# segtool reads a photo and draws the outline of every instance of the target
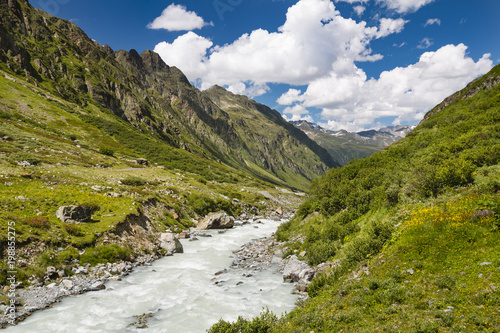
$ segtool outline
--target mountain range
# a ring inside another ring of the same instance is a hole
[[[159,154],[152,146],[145,147],[124,137],[122,133],[116,133],[118,127],[124,126],[129,130],[133,129],[142,135],[153,137],[175,150],[176,154],[169,154],[169,161],[155,161],[164,164],[182,159],[190,160],[188,156],[193,155],[212,161],[216,161],[271,182],[301,189],[307,188],[309,182],[329,169],[340,165],[322,147],[284,120],[278,112],[245,97],[236,95],[218,86],[202,92],[192,86],[181,71],[164,63],[158,54],[148,50],[140,54],[134,50],[113,51],[109,46],[100,44],[91,39],[73,23],[53,16],[33,7],[25,0],[1,0],[0,5],[1,16],[0,31],[0,69],[23,80],[40,91],[77,106],[86,111],[75,113],[87,123],[92,123],[128,146],[138,154],[146,158],[155,160]],[[32,110],[32,116],[38,119],[37,110]],[[191,169],[183,161],[184,168]]]
[[[366,157],[392,144],[402,138],[414,128],[414,126],[402,125],[385,127],[378,130],[371,130],[354,133],[343,130],[337,131],[333,131],[325,129],[318,125],[307,121],[291,121],[292,124],[306,133],[312,140],[316,141],[319,145],[327,150],[330,155],[340,162],[341,165],[345,165],[353,159]]]

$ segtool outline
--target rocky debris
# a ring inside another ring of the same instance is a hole
[[[162,233],[160,236],[160,247],[165,250],[169,253],[183,253],[183,246],[173,233]]]
[[[264,266],[268,266],[272,264],[276,264],[280,262],[280,258],[276,257],[272,249],[272,248],[278,244],[272,237],[268,237],[249,242],[241,246],[239,250],[233,252],[236,257],[231,266],[233,268],[239,268],[257,270],[262,270]]]
[[[105,191],[109,191],[113,190],[113,188],[109,186],[105,186],[95,185],[90,187],[92,188],[91,189],[98,192]]]
[[[132,326],[138,329],[143,329],[148,328],[147,323],[148,319],[154,316],[153,313],[149,312],[141,315],[135,316],[136,318],[136,320],[132,323],[127,326]]]
[[[202,221],[200,221],[197,227],[198,230],[211,229],[221,229],[232,228],[234,225],[234,218],[228,215],[224,212],[220,212],[216,213],[211,213],[206,216]]]
[[[135,163],[139,165],[146,166],[150,165],[149,164],[149,161],[147,159],[141,158],[139,158],[135,160]]]
[[[31,162],[25,161],[19,161],[21,162],[17,162],[17,165],[24,167],[35,167],[36,165],[29,163]]]
[[[91,215],[94,208],[87,206],[77,206],[73,205],[71,206],[60,206],[56,213],[56,217],[65,223],[84,222],[91,222]]]
[[[91,268],[90,265],[73,267],[74,275],[57,280],[52,280],[38,279],[33,281],[31,286],[23,289],[16,289],[16,300],[18,304],[16,311],[16,322],[21,321],[35,311],[47,308],[52,304],[64,297],[79,294],[90,291],[97,291],[105,289],[105,281],[118,280],[122,277],[129,275],[133,268],[140,266],[146,266],[161,256],[149,254],[136,258],[134,262],[128,262],[101,264]],[[5,327],[8,321],[5,316],[0,316],[0,327]],[[54,267],[48,267],[46,273],[55,274],[59,274]],[[0,305],[0,311],[4,309]]]
[[[310,281],[314,278],[315,274],[315,270],[309,266],[304,262],[297,259],[297,256],[293,255],[286,261],[283,271],[283,277],[284,281],[289,280],[292,282],[297,282],[297,289],[300,291],[306,291]]]

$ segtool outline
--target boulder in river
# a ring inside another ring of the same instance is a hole
[[[208,229],[223,229],[232,228],[234,225],[234,218],[228,215],[224,212],[220,212],[216,213],[211,213],[206,216],[203,220],[198,223],[197,229],[201,230]]]
[[[183,247],[179,240],[175,237],[175,234],[171,233],[162,233],[160,236],[160,244],[161,248],[165,250],[169,253],[183,253]]]

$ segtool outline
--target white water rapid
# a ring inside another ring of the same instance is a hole
[[[182,240],[185,253],[159,259],[150,266],[139,267],[121,281],[106,282],[106,290],[87,293],[66,298],[52,308],[37,312],[16,326],[9,327],[6,332],[54,333],[59,332],[69,333],[86,332],[130,332],[193,333],[204,332],[221,318],[225,320],[235,321],[239,315],[249,318],[259,315],[264,308],[268,308],[276,314],[291,311],[298,297],[291,294],[292,284],[282,282],[281,274],[277,272],[278,265],[272,265],[262,271],[251,271],[240,269],[228,269],[226,273],[215,276],[214,273],[229,267],[234,259],[232,251],[238,250],[240,246],[254,239],[270,236],[278,227],[279,221],[263,220],[264,224],[252,224],[236,227],[221,235],[214,231],[208,231],[214,237],[198,237],[199,241]],[[148,328],[140,329],[129,325],[137,321],[136,316],[152,311],[153,315],[147,322]]]

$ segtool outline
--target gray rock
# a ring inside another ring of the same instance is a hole
[[[481,266],[485,266],[490,265],[493,263],[491,262],[485,262],[478,264]]]
[[[297,259],[297,256],[293,255],[288,260],[284,268],[283,273],[283,279],[286,280],[290,279],[294,282],[297,282],[301,280],[307,281],[311,281],[315,274],[315,271],[305,263]]]
[[[61,280],[61,285],[65,288],[69,290],[71,290],[72,289],[74,285],[73,281],[69,280],[63,280],[62,282]]]
[[[234,225],[234,218],[228,215],[224,212],[220,212],[216,213],[211,213],[206,216],[203,220],[198,223],[197,229],[201,230],[208,229],[221,229],[232,228]]]
[[[183,247],[179,240],[175,237],[175,234],[171,233],[162,233],[160,236],[160,247],[168,252],[173,253],[183,253]]]
[[[103,285],[105,284],[99,281],[98,281],[94,283],[90,286],[89,290],[90,289],[92,291],[102,290],[106,289],[105,285]]]
[[[80,222],[91,222],[91,215],[93,210],[92,207],[86,206],[77,206],[71,205],[73,206],[60,206],[56,213],[56,217],[65,223]]]

